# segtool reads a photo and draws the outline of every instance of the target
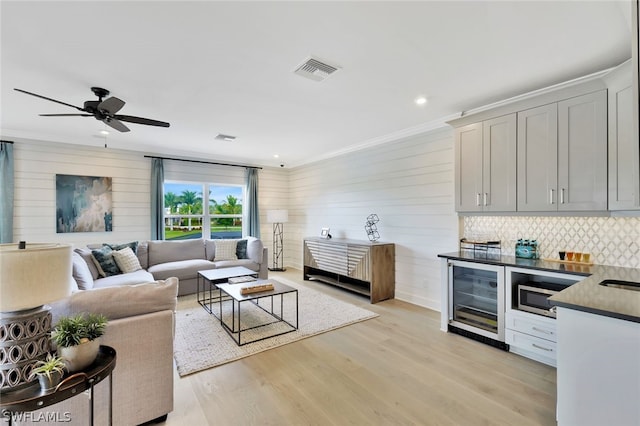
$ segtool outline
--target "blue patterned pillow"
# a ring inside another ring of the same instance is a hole
[[[91,250],[94,262],[98,269],[99,273],[102,277],[106,277],[121,274],[121,272],[113,256],[113,250],[108,246],[104,246],[100,249]]]
[[[238,259],[246,259],[248,258],[247,253],[247,240],[238,240],[237,243],[236,250],[236,254]]]
[[[133,242],[121,244],[113,244],[103,243],[103,246],[107,246],[111,248],[114,251],[118,251],[123,249],[127,247],[130,247],[134,254],[137,254],[138,241]]]

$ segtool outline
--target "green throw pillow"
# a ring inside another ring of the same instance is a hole
[[[236,255],[238,259],[248,259],[247,252],[247,240],[240,240],[237,242],[236,251]]]
[[[103,246],[107,246],[111,248],[114,251],[118,251],[123,249],[127,247],[130,247],[134,254],[137,254],[138,241],[133,242],[121,244],[113,244],[103,243]]]
[[[99,272],[102,277],[106,277],[121,274],[121,272],[114,259],[113,255],[113,251],[110,246],[104,245],[101,249],[97,249],[91,250],[92,255]]]

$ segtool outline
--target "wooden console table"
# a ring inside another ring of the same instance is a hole
[[[371,303],[376,303],[383,300],[394,298],[395,292],[395,245],[391,243],[383,243],[344,239],[325,239],[317,237],[304,238],[303,246],[304,280],[317,280],[343,288],[369,297]]]
[[[86,390],[90,390],[90,425],[94,425],[94,397],[93,393],[95,385],[108,377],[109,381],[109,425],[112,425],[112,372],[116,364],[116,353],[114,349],[108,346],[100,346],[98,356],[91,366],[80,372],[65,378],[55,390],[43,392],[38,381],[31,385],[24,388],[12,391],[2,392],[0,400],[0,411],[3,417],[8,420],[8,424],[11,425],[14,417],[18,417],[18,413],[30,412],[44,408],[78,395]],[[55,420],[67,422],[72,419],[63,418]]]

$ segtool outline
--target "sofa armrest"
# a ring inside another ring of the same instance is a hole
[[[66,298],[51,304],[54,325],[61,316],[70,316],[80,313],[87,312],[103,314],[110,320],[134,316],[166,310],[175,311],[177,300],[178,278],[170,278],[166,280],[134,285],[119,286],[99,288],[77,292]]]
[[[267,247],[263,247],[263,253],[262,257],[263,261],[260,264],[259,276],[257,277],[260,279],[268,279],[268,251]]]

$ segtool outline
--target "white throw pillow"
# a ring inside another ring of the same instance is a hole
[[[215,254],[214,261],[234,260],[238,259],[236,254],[237,240],[215,240]]]
[[[126,248],[113,252],[113,256],[118,266],[123,273],[128,273],[137,271],[142,269],[138,259],[130,247],[126,247]]]

